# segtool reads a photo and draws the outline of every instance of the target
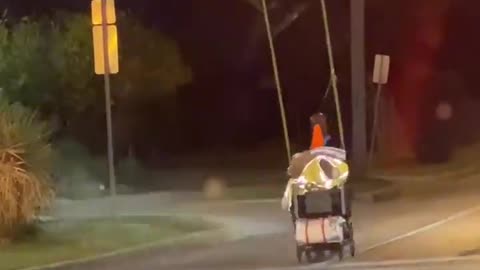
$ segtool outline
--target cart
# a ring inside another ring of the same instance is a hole
[[[301,263],[304,256],[308,263],[312,263],[319,262],[334,254],[338,255],[339,260],[343,260],[345,251],[347,248],[351,256],[355,257],[355,246],[353,225],[351,221],[351,196],[343,188],[337,188],[330,190],[320,190],[306,193],[303,195],[296,195],[292,204],[294,216],[291,216],[294,220],[295,233],[297,233],[297,221],[301,220],[306,221],[308,227],[308,221],[333,218],[341,219],[341,233],[344,235],[337,241],[328,241],[317,243],[310,243],[303,241],[302,242],[296,241],[296,256],[299,263]],[[316,207],[312,207],[312,204],[316,204]]]

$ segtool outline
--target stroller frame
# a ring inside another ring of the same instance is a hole
[[[296,242],[296,256],[299,263],[301,263],[304,256],[305,256],[307,263],[313,263],[318,262],[325,258],[333,252],[338,256],[339,260],[343,260],[345,252],[345,248],[348,247],[350,255],[354,257],[356,252],[355,247],[354,234],[353,225],[351,221],[351,200],[347,201],[345,197],[351,198],[351,196],[346,196],[344,188],[339,189],[325,190],[322,192],[327,192],[335,200],[332,200],[332,204],[336,201],[338,205],[333,205],[331,207],[332,211],[319,213],[308,213],[303,209],[299,209],[305,207],[305,204],[301,205],[299,198],[306,195],[294,195],[293,199],[291,212],[295,230],[296,231],[295,224],[296,220],[301,218],[310,219],[315,219],[333,217],[343,217],[346,221],[342,229],[343,231],[343,241],[338,243],[324,243],[308,244]]]

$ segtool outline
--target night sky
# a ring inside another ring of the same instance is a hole
[[[132,11],[146,24],[170,35],[178,41],[185,57],[192,67],[195,75],[193,84],[180,92],[183,100],[198,119],[205,119],[199,128],[205,129],[203,143],[222,140],[227,144],[243,143],[247,145],[280,137],[281,127],[275,90],[272,86],[270,61],[261,14],[243,0],[211,0],[207,1],[185,0],[117,0],[118,8]],[[392,56],[392,73],[389,95],[394,96],[396,107],[407,127],[409,140],[414,145],[428,134],[432,121],[431,110],[438,100],[446,99],[461,107],[464,101],[479,97],[479,86],[476,64],[480,60],[477,51],[480,45],[476,27],[476,13],[480,8],[479,0],[367,0],[367,70],[371,70],[374,53],[385,53]],[[290,129],[295,141],[305,145],[308,140],[308,116],[319,110],[327,112],[334,124],[333,97],[322,98],[328,82],[328,70],[319,1],[305,0],[311,4],[304,14],[276,38],[282,81],[284,86]],[[347,0],[327,0],[330,10],[334,49],[347,133],[350,123],[349,13]],[[89,12],[89,0],[1,0],[15,16],[47,13],[54,9],[66,9]],[[206,101],[200,104],[196,101],[200,98]],[[430,42],[435,39],[439,39],[435,45]],[[421,72],[425,72],[424,77],[418,77]]]

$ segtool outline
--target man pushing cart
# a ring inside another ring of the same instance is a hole
[[[297,249],[297,259],[301,262],[304,254],[308,262],[315,262],[329,251],[336,251],[341,260],[343,256],[344,248],[348,246],[353,257],[355,253],[355,245],[353,237],[353,229],[351,221],[351,204],[350,196],[342,196],[349,173],[349,168],[346,162],[346,152],[338,148],[326,146],[325,134],[327,134],[326,121],[324,114],[317,114],[311,117],[311,121],[313,132],[310,150],[295,154],[288,169],[289,179],[282,201],[282,208],[290,212],[294,226]]]

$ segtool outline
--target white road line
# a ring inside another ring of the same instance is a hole
[[[457,262],[480,261],[480,255],[472,255],[474,256],[452,257],[430,258],[423,259],[403,260],[396,260],[376,262],[361,262],[343,263],[335,265],[331,265],[329,269],[339,269],[356,268],[360,267],[364,268],[381,267],[401,267],[401,266],[405,267],[413,265],[419,266],[427,264],[427,265],[438,264],[453,263]]]
[[[432,229],[462,217],[470,215],[480,210],[480,205],[476,206],[462,211],[443,219],[436,222],[417,229],[404,234],[400,235],[388,240],[375,244],[360,251],[359,254],[364,253],[372,250],[389,244],[415,235]]]

